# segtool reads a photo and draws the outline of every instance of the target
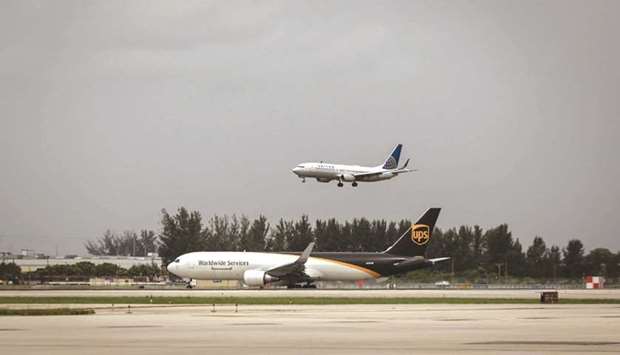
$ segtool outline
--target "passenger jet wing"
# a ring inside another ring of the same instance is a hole
[[[417,169],[408,169],[407,166],[409,163],[410,159],[407,159],[407,160],[403,165],[401,168],[391,169],[392,170],[383,169],[378,171],[361,173],[353,174],[354,177],[358,178],[363,177],[367,177],[380,175],[384,173],[388,173],[397,174],[410,172],[415,171],[417,171]]]
[[[288,264],[283,265],[266,271],[266,273],[272,276],[280,278],[300,278],[304,279],[309,278],[304,272],[305,268],[305,264],[310,255],[312,251],[314,246],[314,242],[311,242],[306,248],[295,262]]]
[[[357,178],[362,177],[376,176],[384,173],[388,173],[397,174],[411,172],[417,170],[402,168],[400,169],[386,170],[371,172],[353,174],[353,176]]]

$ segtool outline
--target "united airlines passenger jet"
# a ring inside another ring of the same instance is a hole
[[[342,187],[344,182],[351,182],[353,187],[358,186],[358,181],[365,182],[372,182],[390,179],[401,173],[407,173],[415,170],[407,169],[409,158],[401,168],[397,168],[402,147],[402,144],[398,144],[393,150],[382,165],[370,167],[355,165],[346,165],[310,162],[300,164],[293,168],[292,172],[302,179],[302,183],[307,178],[314,178],[318,181],[327,183],[333,180],[338,180],[338,186]]]
[[[451,259],[447,257],[431,259],[425,258],[425,251],[432,237],[434,227],[441,208],[430,208],[391,246],[382,252],[311,252],[315,243],[310,243],[302,253],[229,252],[194,252],[182,255],[167,266],[168,271],[185,279],[212,280],[239,280],[251,287],[262,287],[268,284],[277,285],[285,285],[290,288],[303,287],[314,287],[313,281],[352,281],[375,278],[380,278],[431,266],[438,262]]]

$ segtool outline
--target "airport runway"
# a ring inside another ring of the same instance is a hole
[[[620,306],[615,305],[352,305],[307,306],[241,306],[236,314],[233,306],[218,307],[214,313],[209,306],[136,308],[130,315],[124,310],[98,310],[96,315],[80,316],[18,317],[0,317],[0,349],[6,354],[267,354],[410,354],[414,352],[439,354],[468,353],[594,353],[620,353]]]
[[[294,290],[279,289],[251,290],[137,290],[120,290],[0,290],[0,296],[27,296],[31,297],[44,296],[71,296],[75,297],[128,296],[140,297],[153,296],[164,297],[168,296],[173,297],[350,297],[354,298],[361,297],[402,297],[407,298],[418,297],[493,298],[539,299],[541,290],[529,289],[420,289],[395,290],[385,289],[362,290],[358,289],[348,290],[321,289],[315,290],[302,289]],[[560,299],[620,299],[620,289],[599,289],[593,290],[579,289],[561,290],[559,290]]]

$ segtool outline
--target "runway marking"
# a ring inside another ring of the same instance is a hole
[[[160,328],[163,326],[157,325],[121,325],[117,326],[102,326],[98,328],[113,329],[124,329],[143,328]]]
[[[584,346],[607,345],[619,345],[620,342],[594,341],[491,341],[487,342],[480,342],[464,343],[467,345],[567,345]]]
[[[556,317],[524,317],[520,319],[529,320],[538,320],[555,319],[559,319]]]

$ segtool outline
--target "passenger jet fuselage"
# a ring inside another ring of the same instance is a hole
[[[312,162],[302,163],[293,168],[292,172],[302,179],[302,183],[307,178],[315,178],[317,181],[326,183],[334,180],[338,180],[338,186],[342,187],[344,182],[351,182],[354,187],[358,186],[358,182],[371,182],[387,180],[399,175],[399,174],[414,171],[406,168],[409,162],[408,159],[401,168],[397,168],[402,148],[402,144],[398,144],[393,150],[382,165],[373,167],[354,165],[333,164],[321,162]]]

